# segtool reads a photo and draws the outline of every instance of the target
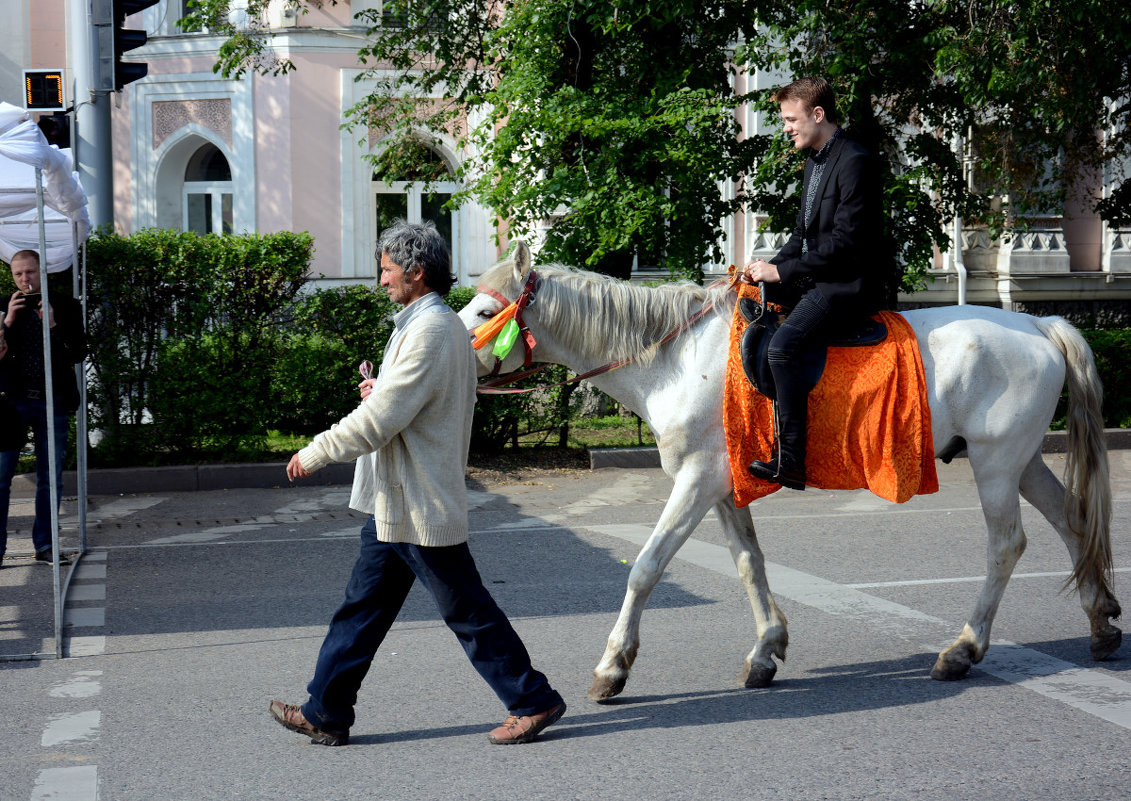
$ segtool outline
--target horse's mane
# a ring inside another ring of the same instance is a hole
[[[542,278],[535,301],[540,321],[553,330],[563,347],[576,353],[617,360],[631,357],[646,363],[655,357],[660,340],[696,314],[709,302],[714,302],[714,313],[728,313],[733,309],[734,295],[723,287],[705,288],[689,281],[681,281],[650,287],[636,285],[600,274],[556,264],[538,266],[535,271]],[[513,262],[508,258],[482,274],[480,283],[512,298],[517,296],[522,287],[513,286]]]

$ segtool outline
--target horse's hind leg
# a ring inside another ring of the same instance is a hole
[[[1038,453],[1028,465],[1022,475],[1020,487],[1023,497],[1030,503],[1050,522],[1066,545],[1075,568],[1085,556],[1083,538],[1068,525],[1065,510],[1065,488],[1048,467]],[[1111,655],[1121,644],[1121,631],[1110,623],[1110,619],[1120,617],[1121,608],[1102,574],[1097,576],[1095,571],[1085,571],[1077,588],[1081,604],[1089,619],[1091,628],[1091,653],[1094,660],[1101,660]]]
[[[973,451],[971,460],[988,529],[987,556],[987,575],[974,610],[957,640],[940,654],[931,672],[932,679],[955,680],[963,678],[974,664],[981,661],[989,646],[992,623],[1011,574],[1026,545],[1026,538],[1021,524],[1017,471],[999,462],[979,466]]]
[[[712,504],[718,499],[724,490],[720,488],[712,492],[704,486],[715,483],[701,472],[687,468],[677,474],[674,488],[650,537],[638,555],[630,572],[625,596],[619,616],[610,634],[604,654],[594,671],[594,679],[588,693],[590,700],[603,701],[622,693],[639,647],[639,626],[644,607],[670,561]]]
[[[774,602],[766,575],[764,558],[759,546],[749,510],[735,508],[732,495],[715,505],[716,512],[728,536],[731,553],[750,600],[756,623],[757,642],[746,658],[744,672],[739,678],[747,688],[759,688],[769,686],[778,668],[773,657],[785,661],[788,642],[787,619]]]

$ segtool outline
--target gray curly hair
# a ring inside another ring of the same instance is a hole
[[[400,218],[392,226],[381,233],[377,248],[378,257],[386,254],[390,260],[407,271],[418,270],[423,274],[424,282],[429,288],[443,296],[447,294],[457,279],[451,272],[451,260],[447,245],[433,222],[410,223]]]

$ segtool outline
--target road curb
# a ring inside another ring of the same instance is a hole
[[[246,488],[277,488],[291,485],[285,476],[286,462],[98,469],[88,471],[87,490],[89,495],[144,494]],[[617,468],[657,468],[662,467],[657,447],[590,448],[590,469]],[[297,481],[294,486],[322,486],[351,484],[354,471],[354,463],[328,465],[310,478]],[[18,474],[14,479],[11,490],[12,497],[23,499],[35,497],[35,474]],[[1131,448],[1131,429],[1106,429],[1105,434],[1109,450]],[[1063,453],[1066,449],[1066,432],[1057,431],[1046,433],[1043,448],[1044,453]],[[63,495],[72,495],[77,491],[75,471],[65,471]]]
[[[244,488],[269,488],[292,486],[286,477],[286,462],[262,463],[99,469],[89,470],[87,476],[87,491],[89,495],[145,494]],[[294,486],[313,486],[349,484],[353,481],[354,463],[329,465],[311,477],[294,482]],[[31,498],[35,492],[35,473],[17,474],[12,483],[12,498]],[[64,471],[64,494],[73,495],[78,489],[75,471]]]

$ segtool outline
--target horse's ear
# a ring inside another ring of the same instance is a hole
[[[531,268],[531,254],[528,246],[522,239],[516,240],[513,258],[515,277],[519,282],[524,281]]]

